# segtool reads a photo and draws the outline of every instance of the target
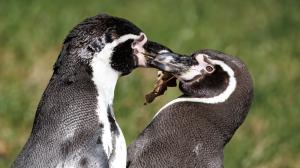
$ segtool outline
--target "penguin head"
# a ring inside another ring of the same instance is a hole
[[[218,51],[210,50],[206,49],[206,50],[197,51],[190,56],[184,56],[177,54],[171,53],[173,54],[167,53],[161,54],[162,56],[158,55],[155,59],[152,60],[151,65],[157,68],[166,72],[170,72],[180,80],[179,86],[181,90],[185,95],[195,97],[208,98],[212,99],[207,99],[209,103],[215,103],[222,102],[226,100],[230,97],[233,92],[240,86],[239,90],[246,90],[250,92],[252,88],[252,82],[251,77],[245,65],[242,61],[237,58],[227,55]],[[238,81],[240,83],[238,87],[237,85]]]
[[[121,75],[127,75],[135,68],[141,66],[146,66],[148,59],[144,54],[156,54],[163,50],[170,50],[165,47],[155,42],[148,41],[147,36],[139,28],[129,21],[124,19],[103,14],[100,14],[86,19],[72,29],[64,41],[64,45],[59,57],[54,67],[54,70],[63,69],[62,66],[70,69],[77,65],[90,67],[92,69],[92,65],[96,62],[100,62],[98,66],[104,66],[109,67]]]
[[[193,82],[201,79],[205,76],[210,74],[214,72],[214,66],[208,62],[208,57],[203,55],[199,55],[193,54],[192,56],[188,56],[177,54],[170,52],[165,52],[161,54],[159,54],[152,60],[151,61],[150,65],[155,68],[157,68],[163,71],[171,73],[178,79],[183,82],[188,83],[193,83]]]
[[[252,96],[253,85],[251,76],[245,64],[239,59],[233,56],[217,51],[208,49],[204,49],[193,53],[193,56],[200,56],[207,57],[206,61],[214,67],[213,73],[206,75],[199,81],[192,83],[192,85],[182,82],[181,81],[180,88],[181,90],[188,95],[192,95],[198,97],[208,98],[210,103],[221,103],[225,101],[234,94],[236,96],[233,96],[236,101],[244,100],[246,97],[250,97],[248,102],[251,102]]]

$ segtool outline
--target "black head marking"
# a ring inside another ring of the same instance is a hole
[[[106,45],[111,44],[115,40],[125,35],[129,35],[130,34],[138,36],[143,32],[136,26],[132,23],[125,19],[120,18],[111,16],[104,14],[100,14],[93,17],[88,18],[83,21],[73,28],[65,39],[63,48],[57,61],[54,67],[55,72],[64,74],[68,78],[75,75],[74,74],[78,69],[79,66],[87,66],[91,67],[91,63],[93,59],[97,54],[101,52]],[[130,38],[122,42],[113,47],[112,51],[112,55],[110,57],[110,63],[112,68],[117,71],[122,75],[126,75],[130,73],[133,69],[137,67],[138,60],[139,60],[132,46],[134,39]],[[144,46],[145,52],[152,54],[157,54],[159,51],[164,50],[171,51],[164,46],[154,42],[148,41]],[[86,73],[85,71],[76,73]],[[64,69],[62,73],[60,69]]]
[[[111,16],[104,14],[100,14],[93,17],[87,18],[72,29],[64,41],[64,45],[61,52],[59,57],[56,62],[54,68],[55,72],[59,69],[64,69],[67,71],[63,73],[73,73],[77,68],[76,66],[79,64],[83,64],[86,66],[91,66],[89,65],[95,54],[101,52],[105,45],[112,42],[120,37],[124,35],[129,34],[139,35],[141,31],[137,26],[125,19],[120,18]],[[117,47],[125,50],[125,46],[129,48],[120,55],[131,54],[125,56],[123,60],[121,57],[113,61],[119,60],[115,63],[121,66],[116,66],[117,70],[124,70],[123,74],[129,73],[129,69],[134,68],[132,64],[133,60],[128,59],[132,56],[130,50],[132,48],[127,44],[120,44],[123,46]],[[119,64],[127,64],[125,67]],[[118,52],[119,48],[116,53],[121,53]]]
[[[144,47],[149,54],[158,54],[159,51],[161,51],[165,50],[167,52],[172,52],[172,50],[165,46],[156,42],[150,41],[148,41],[144,46]]]
[[[113,28],[108,28],[107,32],[105,34],[105,42],[107,43],[111,43],[116,37],[117,36],[114,30],[111,29]]]
[[[141,31],[139,28],[132,23],[125,19],[111,16],[106,14],[101,14],[94,16],[86,19],[76,26],[73,29],[66,38],[64,42],[64,44],[68,43],[72,43],[77,46],[84,45],[84,43],[91,41],[88,39],[98,38],[103,36],[105,40],[109,43],[115,39],[122,36],[126,34],[132,34],[139,35]]]
[[[135,67],[135,62],[133,54],[133,50],[131,49],[131,45],[133,41],[134,40],[127,40],[126,42],[122,43],[115,47],[113,54],[111,58],[111,64],[112,68],[120,72],[122,72],[122,75],[126,75],[130,73]]]
[[[205,75],[199,82],[194,82],[191,84],[189,83],[187,84],[183,82],[180,82],[180,86],[179,84],[180,89],[184,94],[188,96],[199,97],[205,97],[207,98],[216,96],[223,92],[224,92],[228,85],[229,77],[227,73],[219,66],[215,66],[215,69],[213,73],[209,75]]]

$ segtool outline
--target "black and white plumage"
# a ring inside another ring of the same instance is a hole
[[[243,122],[249,110],[252,101],[253,89],[251,77],[245,65],[238,59],[216,51],[208,50],[203,50],[193,54],[190,60],[197,60],[199,65],[192,64],[195,61],[190,61],[190,69],[187,69],[187,64],[180,61],[188,62],[185,59],[179,58],[169,53],[169,59],[157,59],[153,62],[154,66],[162,70],[172,72],[182,81],[186,78],[195,78],[196,81],[180,82],[180,88],[183,95],[167,104],[158,112],[151,122],[128,148],[128,160],[127,167],[132,168],[141,168],[145,167],[149,168],[166,167],[179,168],[186,167],[209,168],[219,168],[223,167],[223,151],[224,147],[230,140],[237,129]],[[175,66],[185,67],[183,74],[173,70],[179,68]],[[211,73],[206,73],[207,65],[214,68],[213,72],[208,69]],[[196,75],[197,71],[200,77]]]
[[[26,167],[56,168],[65,167],[87,167],[91,168],[98,167],[114,167],[121,168],[126,166],[126,144],[120,128],[115,120],[114,113],[112,108],[115,85],[119,76],[128,74],[135,68],[139,66],[145,66],[148,60],[144,57],[143,53],[149,53],[153,55],[166,48],[156,43],[148,41],[146,36],[140,29],[130,22],[124,19],[102,14],[95,16],[88,18],[76,26],[65,39],[63,47],[59,56],[54,66],[54,72],[44,93],[41,99],[37,109],[31,134],[27,142],[13,164],[13,168]]]

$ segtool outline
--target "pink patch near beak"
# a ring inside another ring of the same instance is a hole
[[[138,66],[142,66],[145,67],[146,65],[146,59],[143,53],[145,53],[144,45],[147,41],[147,36],[143,33],[141,33],[137,39],[135,39],[131,46],[134,51],[134,54],[137,56],[138,60]]]

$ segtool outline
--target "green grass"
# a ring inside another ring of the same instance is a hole
[[[179,52],[188,54],[202,48],[211,48],[238,56],[246,63],[254,79],[255,89],[254,103],[247,119],[227,146],[225,150],[225,167],[234,168],[286,168],[299,167],[300,163],[300,110],[300,74],[300,13],[300,0],[263,0],[241,1],[237,0],[213,1],[186,0],[182,1],[167,0],[145,1],[132,0],[128,1],[104,0],[83,1],[77,0],[68,2],[57,0],[47,1],[29,0],[25,1],[9,0],[1,0],[0,6],[0,168],[9,166],[25,142],[30,132],[36,107],[52,73],[52,67],[60,50],[63,39],[73,26],[85,18],[103,12],[129,19],[141,28],[151,40],[160,42]],[[177,89],[170,89],[167,95],[161,97],[151,105],[143,106],[143,96],[152,89],[155,78],[155,70],[137,70],[131,75],[120,79],[117,86],[114,106],[118,120],[129,144],[151,119],[155,112],[164,104],[179,95]]]

